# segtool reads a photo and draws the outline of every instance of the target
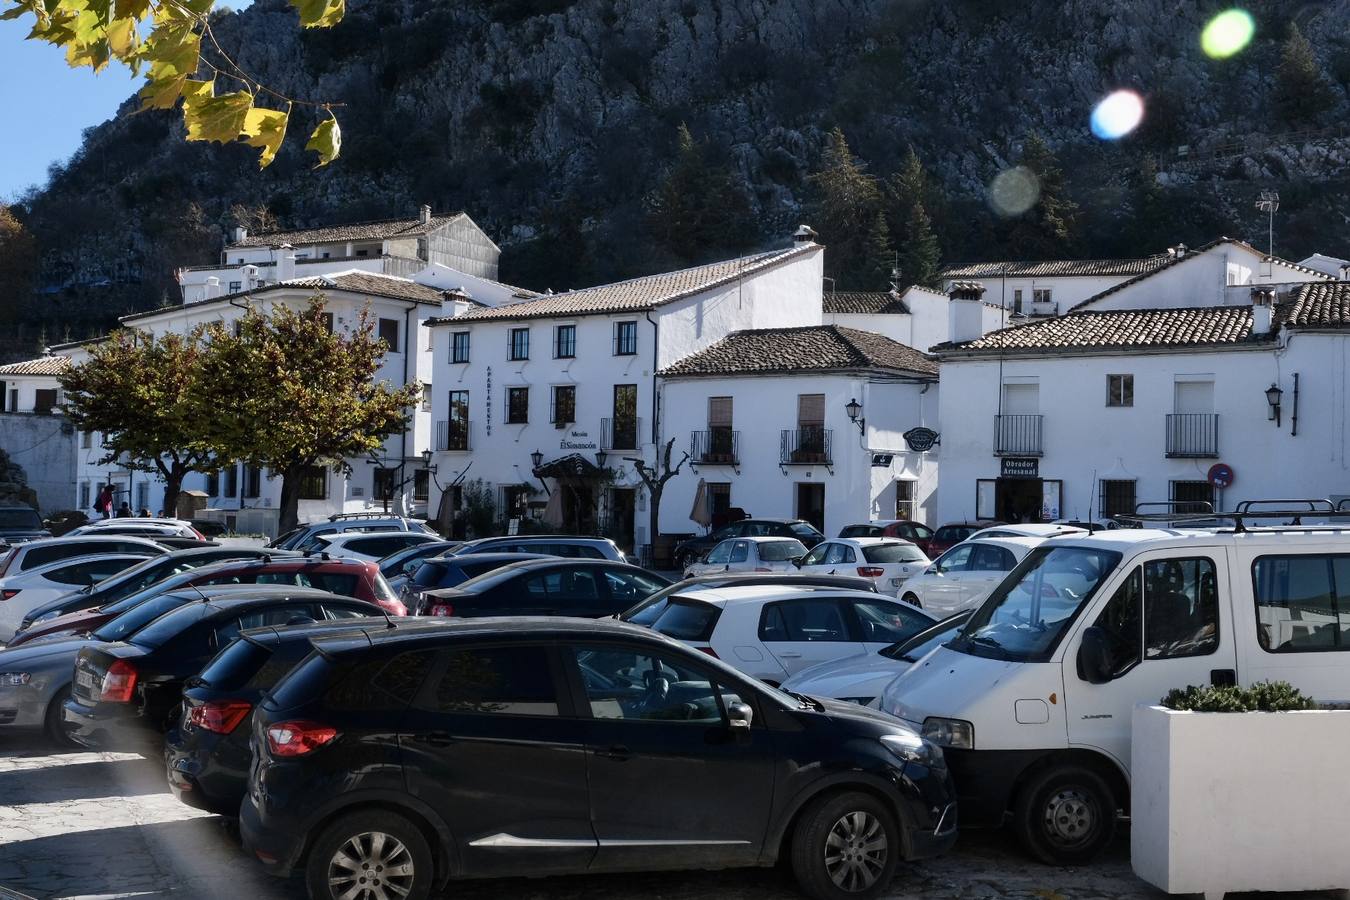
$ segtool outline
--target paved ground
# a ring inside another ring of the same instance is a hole
[[[161,767],[129,754],[52,753],[39,738],[10,733],[0,736],[0,885],[40,898],[168,897],[177,898],[249,898],[253,900],[303,900],[303,887],[265,876],[241,851],[220,820],[180,805],[166,789]],[[964,834],[955,853],[901,870],[888,896],[921,900],[1160,900],[1164,896],[1140,883],[1129,871],[1126,840],[1122,839],[1103,862],[1087,870],[1056,870],[1025,861],[1002,833]],[[786,876],[774,869],[717,873],[683,873],[640,876],[600,876],[462,883],[451,894],[465,900],[625,900],[634,896],[659,900],[785,900],[798,897]],[[1280,900],[1311,899],[1313,895],[1280,895]]]

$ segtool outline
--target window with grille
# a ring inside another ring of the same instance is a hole
[[[34,412],[40,415],[50,415],[53,411],[58,402],[57,389],[38,389],[35,394]]]
[[[528,424],[528,405],[529,389],[525,387],[509,387],[507,391],[507,401],[506,424]]]
[[[1107,381],[1108,396],[1106,406],[1111,407],[1133,407],[1133,374],[1107,374]]]
[[[328,475],[326,467],[320,465],[304,466],[300,475],[299,498],[303,500],[320,500],[327,499],[328,493]]]
[[[426,469],[419,469],[414,471],[413,488],[413,494],[414,500],[421,501],[425,501],[429,499],[429,478],[430,472]]]
[[[560,325],[555,327],[554,357],[562,359],[575,357],[576,325]]]
[[[80,484],[78,508],[82,511],[87,511],[91,504],[91,486],[89,482],[84,482]]]
[[[373,483],[375,499],[379,500],[392,499],[396,490],[398,469],[377,467],[374,470],[374,478]]]
[[[451,337],[451,363],[465,363],[469,362],[470,356],[470,332],[454,332]]]
[[[899,519],[912,520],[916,519],[916,494],[914,481],[895,481],[896,487],[896,512],[895,517]]]
[[[448,395],[448,407],[449,413],[446,445],[445,450],[469,450],[469,391],[450,391]]]
[[[723,482],[711,482],[706,484],[710,521],[716,526],[724,522],[731,506],[731,483]]]
[[[232,465],[224,470],[224,492],[223,496],[227,498],[236,498],[239,492],[238,465]]]
[[[146,482],[139,482],[136,486],[136,500],[135,507],[137,512],[148,509],[149,503],[149,491],[150,485]]]
[[[633,384],[615,385],[613,389],[613,406],[611,447],[617,449],[637,449],[637,385]]]
[[[326,312],[322,314],[322,320],[324,328],[329,334],[332,334],[334,330],[334,317],[332,313]]]
[[[557,425],[563,425],[570,424],[575,422],[576,387],[572,385],[555,386],[552,391],[552,400],[551,421]]]
[[[220,483],[220,476],[219,471],[213,471],[206,474],[206,486],[205,491],[209,497],[215,497],[219,495]]]
[[[529,328],[517,328],[509,330],[509,360],[529,360]]]
[[[1170,498],[1173,502],[1172,511],[1179,514],[1202,514],[1211,511],[1214,501],[1214,488],[1208,481],[1171,481],[1170,486]]]
[[[395,319],[379,318],[378,323],[377,336],[387,344],[387,352],[394,353],[399,352],[399,322]]]
[[[1103,517],[1108,518],[1123,514],[1134,514],[1136,507],[1136,482],[1132,480],[1101,480],[1100,485],[1100,495],[1099,508]]]
[[[244,490],[243,497],[247,499],[255,499],[260,497],[260,491],[262,476],[262,472],[261,467],[249,465],[245,466],[244,483]]]
[[[228,293],[239,293],[242,289],[242,282],[238,281],[230,281],[228,285]]]
[[[614,355],[635,355],[637,351],[637,322],[633,321],[615,322],[614,335]]]

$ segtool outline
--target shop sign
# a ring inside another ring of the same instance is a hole
[[[1033,479],[1039,477],[1039,459],[1034,457],[1028,458],[1004,457],[1001,461],[1001,476],[1005,478],[1022,478]]]
[[[889,468],[893,462],[893,454],[872,454],[871,466],[875,468]]]
[[[910,450],[916,452],[927,452],[940,442],[938,433],[932,429],[920,425],[905,432],[902,436]]]
[[[559,448],[565,451],[590,450],[599,449],[596,439],[590,438],[587,431],[577,430],[571,430],[564,439],[560,441]]]

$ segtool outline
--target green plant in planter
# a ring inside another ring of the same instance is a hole
[[[1192,685],[1182,689],[1173,689],[1160,701],[1165,708],[1181,711],[1214,712],[1242,712],[1259,711],[1272,712],[1318,708],[1318,704],[1285,681],[1270,682],[1258,682],[1248,688],[1232,685],[1226,686]]]

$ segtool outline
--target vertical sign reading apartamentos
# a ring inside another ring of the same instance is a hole
[[[486,431],[486,435],[490,436],[492,432],[492,370],[489,365],[486,370],[485,427]]]

